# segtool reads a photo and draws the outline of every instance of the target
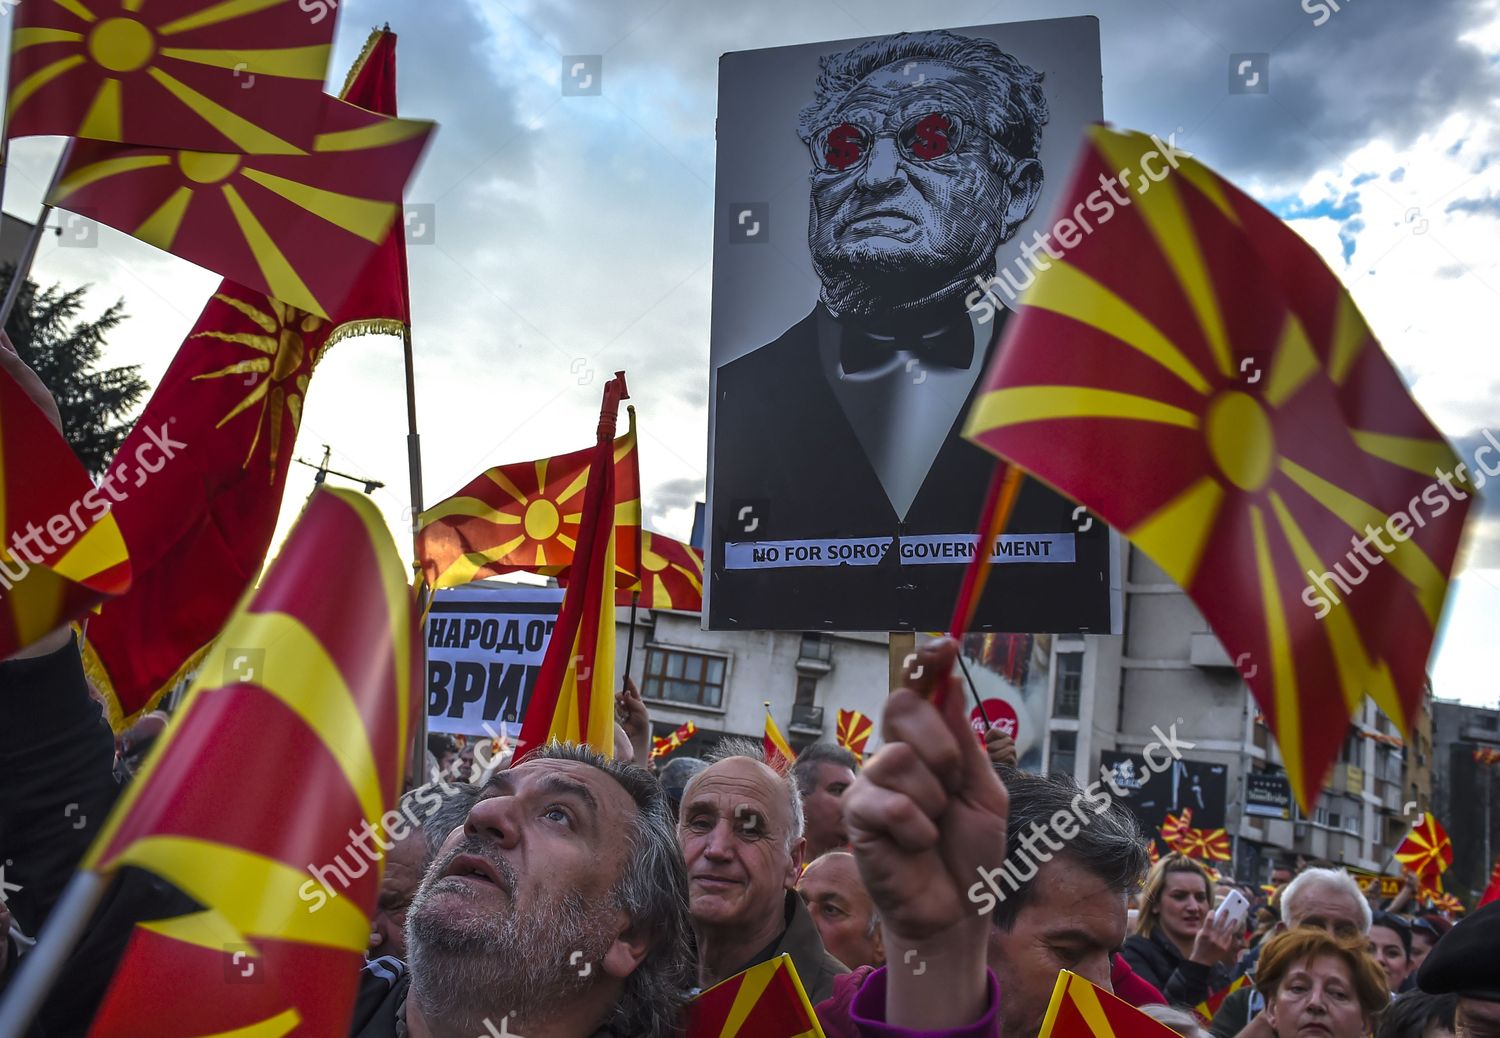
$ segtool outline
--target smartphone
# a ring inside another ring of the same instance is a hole
[[[1231,918],[1236,929],[1242,927],[1248,914],[1249,902],[1239,890],[1229,890],[1220,906],[1215,910],[1215,923],[1227,916]]]

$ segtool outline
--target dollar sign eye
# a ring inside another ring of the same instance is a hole
[[[914,121],[902,134],[905,147],[913,157],[922,161],[931,161],[948,154],[952,149],[952,139],[955,135],[955,120],[942,113],[930,113]]]
[[[829,130],[825,136],[824,157],[828,168],[837,171],[842,171],[859,162],[863,155],[864,133],[857,127],[847,122],[838,125]]]

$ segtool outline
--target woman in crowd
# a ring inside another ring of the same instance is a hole
[[[1136,974],[1160,990],[1170,1004],[1194,1006],[1206,999],[1211,992],[1226,988],[1232,979],[1230,968],[1239,950],[1243,927],[1230,919],[1213,920],[1214,885],[1204,866],[1182,855],[1173,854],[1161,859],[1150,871],[1141,898],[1134,934],[1127,939],[1122,955]]]
[[[1397,997],[1381,1014],[1374,1038],[1453,1038],[1455,1030],[1455,1014],[1458,1000],[1455,994],[1430,995],[1418,990],[1411,990]]]
[[[1279,933],[1265,943],[1257,968],[1256,985],[1266,999],[1265,1018],[1277,1038],[1362,1038],[1370,1033],[1372,1022],[1391,1000],[1384,973],[1369,953],[1365,936],[1337,937],[1321,929],[1304,927]]]
[[[1375,913],[1369,933],[1370,952],[1386,973],[1388,987],[1393,992],[1403,991],[1403,986],[1411,970],[1412,930],[1410,921],[1402,916],[1383,911]]]

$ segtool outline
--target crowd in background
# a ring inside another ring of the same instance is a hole
[[[1060,970],[1069,970],[1145,1011],[1186,1038],[1500,1038],[1500,905],[1491,904],[1455,926],[1441,913],[1413,911],[1411,889],[1379,906],[1335,863],[1299,862],[1268,889],[1220,880],[1201,863],[1174,853],[1151,865],[1147,840],[1131,812],[1114,800],[1091,801],[1070,777],[1017,771],[1014,743],[995,731],[975,740],[958,689],[898,689],[880,719],[883,747],[865,762],[830,742],[808,746],[788,769],[770,766],[759,743],[723,740],[704,758],[650,759],[648,710],[632,685],[620,696],[614,760],[583,747],[552,744],[514,763],[476,741],[429,736],[430,784],[406,793],[401,812],[419,824],[383,846],[384,869],[350,1033],[355,1038],[472,1038],[488,1034],[657,1036],[677,1033],[693,995],[751,968],[787,954],[826,1035],[1040,1035]],[[89,837],[57,823],[42,831],[27,822],[69,798],[102,813],[167,719],[150,717],[115,741],[83,681],[75,641],[55,636],[0,667],[0,759],[8,778],[0,805],[0,854],[23,865],[24,897],[13,898],[0,978],[9,982]],[[46,1037],[86,1033],[133,923],[194,910],[147,874],[129,870],[99,912],[32,1033]],[[1026,860],[1027,867],[981,911],[975,879],[1004,860]],[[942,642],[923,651],[934,673],[954,647]],[[1246,900],[1242,915],[1220,910],[1235,891]],[[79,764],[57,774],[63,748]]]

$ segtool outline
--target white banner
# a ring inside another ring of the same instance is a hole
[[[897,541],[869,538],[818,538],[806,539],[740,542],[727,542],[724,546],[725,569],[732,570],[802,567],[867,566],[879,565]],[[1073,563],[1075,559],[1075,536],[1071,533],[1053,534],[1006,534],[997,538],[991,553],[992,563]],[[899,556],[903,565],[965,565],[973,557],[979,537],[975,532],[908,536],[899,539]]]
[[[514,739],[519,731],[563,597],[563,589],[519,585],[489,586],[477,584],[437,591],[426,622],[428,730],[481,736],[503,733]]]

